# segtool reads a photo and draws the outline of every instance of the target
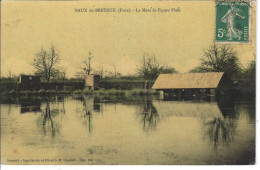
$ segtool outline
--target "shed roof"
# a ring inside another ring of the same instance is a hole
[[[182,89],[201,88],[217,88],[218,85],[223,75],[223,72],[209,72],[205,73],[190,73],[170,74],[160,74],[153,86],[152,89]]]

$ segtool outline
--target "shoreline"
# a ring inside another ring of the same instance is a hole
[[[16,96],[21,96],[40,95],[53,95],[62,94],[67,95],[71,94],[76,94],[95,95],[113,95],[117,96],[128,95],[138,96],[137,95],[141,96],[150,95],[159,95],[160,93],[161,92],[151,89],[141,89],[123,90],[110,89],[108,90],[88,90],[82,89],[84,90],[74,90],[68,91],[70,90],[63,91],[49,90],[31,91],[19,91],[1,92],[0,95],[1,93],[0,99],[1,97]]]

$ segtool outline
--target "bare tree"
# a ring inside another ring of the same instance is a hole
[[[92,61],[93,56],[91,56],[92,54],[90,51],[89,54],[88,58],[86,58],[83,62],[83,66],[81,67],[82,73],[84,76],[85,78],[86,75],[90,75],[90,74],[92,70],[91,63],[91,59]]]
[[[83,62],[83,66],[80,67],[81,71],[76,74],[81,78],[86,78],[87,75],[93,74],[97,74],[101,76],[102,77],[104,72],[103,67],[99,68],[95,67],[94,69],[92,65],[92,60],[94,57],[91,52],[89,52],[89,56],[86,58],[85,59]]]
[[[51,78],[51,77],[55,77],[58,73],[59,75],[59,71],[57,66],[60,61],[60,59],[59,55],[57,51],[53,45],[51,45],[51,47],[47,50],[46,51],[43,47],[37,54],[36,52],[35,57],[33,63],[33,64],[36,70],[36,73],[34,74],[42,76],[47,80],[45,81],[49,82]]]

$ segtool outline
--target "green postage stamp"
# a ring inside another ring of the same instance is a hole
[[[246,1],[217,1],[216,4],[216,30],[215,36],[216,42],[228,42],[245,43],[249,42],[249,33],[250,29],[249,25],[250,19],[250,2]]]

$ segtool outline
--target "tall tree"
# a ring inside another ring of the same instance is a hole
[[[210,45],[208,49],[204,50],[204,55],[202,59],[201,58],[201,62],[200,66],[193,69],[189,72],[223,72],[228,76],[231,78],[238,78],[241,74],[242,69],[241,71],[240,63],[237,57],[237,54],[230,45],[220,45],[212,44],[214,45]]]
[[[47,82],[49,82],[51,78],[57,76],[59,73],[58,65],[60,61],[59,53],[57,51],[55,47],[56,46],[51,45],[51,47],[47,50],[46,51],[43,47],[37,54],[36,52],[35,57],[33,63],[33,64],[36,70],[35,74],[41,76],[45,78]]]
[[[246,69],[244,69],[244,79],[254,80],[255,82],[256,76],[256,61],[254,60],[250,62]]]
[[[254,60],[252,61],[251,61],[247,67],[243,70],[243,83],[242,88],[244,89],[248,89],[250,93],[255,94],[256,84],[256,61]]]
[[[145,79],[155,79],[160,75],[158,74],[165,73],[174,73],[178,72],[173,67],[169,67],[161,66],[158,61],[155,55],[151,55],[146,53],[143,56],[142,63],[141,67],[138,68],[138,74],[139,76],[144,78]]]

